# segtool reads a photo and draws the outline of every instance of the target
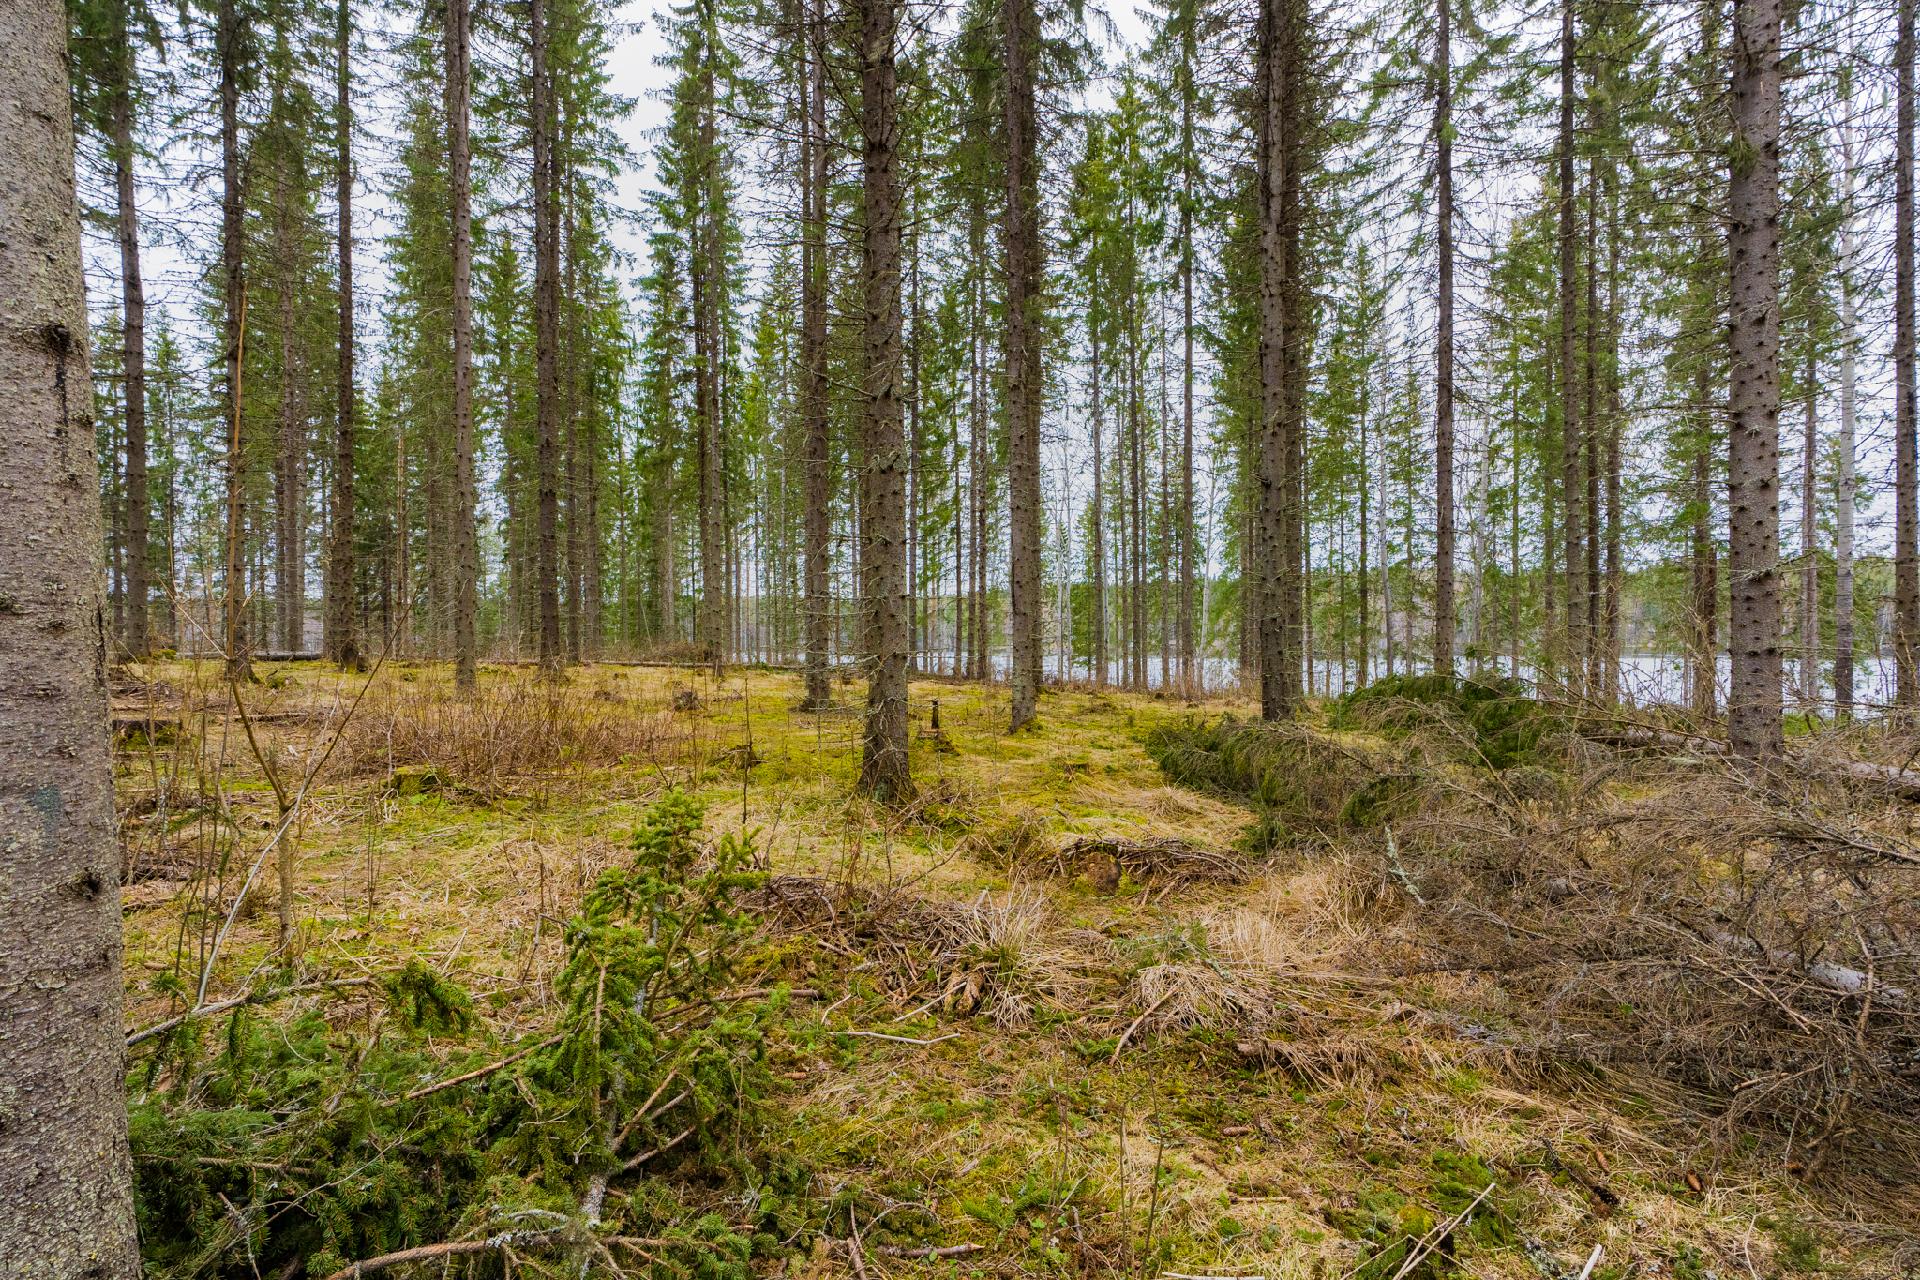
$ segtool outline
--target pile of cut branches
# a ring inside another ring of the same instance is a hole
[[[1317,731],[1219,722],[1162,730],[1153,748],[1170,777],[1240,794],[1266,820],[1279,788],[1272,771],[1323,759],[1333,766],[1312,779],[1294,777],[1284,794],[1305,812],[1295,843],[1310,853],[1333,831],[1350,853],[1370,853],[1384,891],[1375,924],[1355,946],[1442,999],[1457,999],[1477,1025],[1513,1027],[1530,1066],[1552,1073],[1617,1076],[1622,1087],[1667,1096],[1676,1127],[1726,1151],[1744,1136],[1765,1135],[1788,1166],[1808,1175],[1843,1168],[1901,1180],[1920,1175],[1920,845],[1912,839],[1914,812],[1895,791],[1844,771],[1755,773],[1712,754],[1622,754],[1592,746],[1552,751],[1545,731],[1503,770],[1485,748],[1485,728],[1438,696],[1421,700],[1418,717],[1394,716],[1392,740],[1376,756],[1400,778],[1391,804],[1375,803],[1379,782],[1351,768],[1352,757],[1373,749],[1342,734],[1317,751],[1299,744]],[[1406,707],[1399,695],[1353,700],[1358,707]],[[1460,745],[1471,740],[1482,763],[1464,768]],[[1546,770],[1551,786],[1525,776]]]

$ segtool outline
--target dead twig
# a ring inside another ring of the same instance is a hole
[[[1133,1035],[1143,1023],[1167,1003],[1176,992],[1171,988],[1164,993],[1129,1025],[1118,1040],[1110,1057],[1110,1064],[1117,1063],[1122,1052]]]

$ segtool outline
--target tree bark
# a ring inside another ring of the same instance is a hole
[[[1093,679],[1096,687],[1104,687],[1108,680],[1105,514],[1103,508],[1105,493],[1102,387],[1101,306],[1100,279],[1097,264],[1088,265],[1089,289],[1088,333],[1091,356],[1091,400],[1092,490],[1089,513],[1092,542],[1091,616],[1090,620]]]
[[[1040,459],[1039,436],[1043,372],[1041,318],[1042,259],[1038,175],[1035,69],[1039,42],[1038,20],[1033,0],[1004,0],[1005,52],[1005,120],[1007,219],[1005,231],[1006,299],[1006,361],[1010,519],[1011,730],[1018,731],[1035,718],[1041,674],[1042,601]]]
[[[1564,593],[1566,634],[1559,664],[1572,692],[1581,692],[1587,640],[1583,629],[1585,538],[1581,496],[1585,488],[1581,464],[1581,428],[1576,371],[1576,219],[1574,147],[1575,35],[1573,0],[1561,0],[1559,130],[1557,142],[1558,199],[1557,228],[1558,248],[1559,358],[1562,440],[1561,474]]]
[[[351,0],[338,0],[336,40],[336,168],[338,312],[336,407],[324,643],[326,657],[346,668],[358,664],[353,613],[354,551],[354,359],[351,188],[351,142],[352,114],[350,72]]]
[[[445,31],[445,107],[447,120],[451,223],[452,426],[454,439],[453,520],[455,683],[460,692],[472,692],[477,686],[476,617],[479,567],[476,524],[475,437],[473,401],[472,252],[470,108],[471,84],[471,12],[468,0],[446,0]]]
[[[830,618],[829,543],[832,494],[829,448],[827,348],[828,326],[826,227],[827,187],[826,98],[826,0],[803,0],[807,8],[805,69],[801,86],[803,107],[803,185],[802,306],[800,410],[803,424],[804,512],[805,680],[804,709],[822,709],[832,701],[828,661]]]
[[[1199,691],[1201,677],[1196,646],[1194,577],[1196,562],[1194,503],[1195,337],[1194,307],[1193,186],[1195,161],[1194,110],[1194,65],[1196,58],[1194,26],[1191,21],[1183,25],[1181,41],[1180,127],[1181,183],[1179,222],[1179,242],[1182,301],[1182,401],[1181,480],[1178,527],[1180,593],[1178,617],[1181,680],[1189,696]]]
[[[1602,618],[1603,641],[1601,648],[1603,702],[1617,703],[1621,692],[1622,643],[1622,603],[1624,574],[1621,442],[1624,421],[1620,356],[1621,320],[1618,291],[1621,230],[1619,212],[1617,165],[1610,161],[1608,175],[1607,352],[1605,370],[1607,389],[1607,410],[1604,435],[1605,511],[1605,584]]]
[[[101,516],[67,72],[67,12],[52,0],[25,0],[0,7],[0,118],[8,122],[8,144],[0,153],[0,285],[9,320],[0,336],[0,431],[8,459],[0,474],[0,634],[8,676],[0,685],[0,1038],[7,1056],[5,1123],[0,1125],[0,1254],[13,1272],[56,1280],[132,1280],[139,1276],[125,1110],[119,881],[109,746]]]
[[[1798,637],[1800,647],[1798,681],[1802,704],[1811,710],[1819,698],[1820,687],[1819,669],[1818,560],[1816,529],[1818,494],[1816,487],[1817,411],[1815,342],[1810,319],[1805,356],[1805,392],[1801,470],[1801,506],[1799,558],[1801,562]]]
[[[1844,722],[1852,717],[1854,698],[1854,560],[1856,477],[1855,441],[1857,406],[1856,357],[1857,307],[1854,291],[1855,240],[1853,227],[1856,175],[1851,123],[1843,121],[1840,132],[1843,179],[1842,220],[1839,235],[1839,321],[1840,325],[1839,418],[1836,445],[1835,524],[1835,715]]]
[[[869,690],[859,782],[861,791],[884,803],[898,803],[913,794],[908,755],[908,707],[909,589],[903,560],[906,540],[905,481],[906,460],[901,393],[901,205],[899,188],[895,50],[899,0],[861,0],[861,128],[863,171],[863,229],[866,471],[865,563],[869,564],[874,646],[869,669]]]
[[[717,180],[715,148],[713,63],[717,51],[703,43],[712,40],[712,20],[702,5],[700,93],[695,161],[696,201],[692,222],[691,298],[695,353],[695,412],[701,596],[695,617],[695,640],[705,659],[717,668],[727,657],[729,608],[724,452],[720,421],[719,366],[723,358],[719,318],[720,242],[712,191]]]
[[[530,0],[535,281],[537,482],[538,494],[537,541],[539,608],[539,659],[547,675],[558,678],[565,665],[560,616],[558,546],[559,427],[558,422],[558,209],[555,185],[553,89],[549,64],[547,0]]]
[[[126,626],[121,638],[128,654],[138,660],[150,652],[150,505],[145,363],[145,303],[134,174],[133,99],[137,77],[134,38],[126,2],[117,5],[117,68],[112,88],[111,121],[116,190],[116,216],[121,268],[122,326],[126,446],[125,481]]]
[[[274,471],[275,509],[275,601],[280,645],[289,653],[304,649],[305,591],[305,498],[304,469],[307,447],[302,376],[304,349],[297,341],[296,301],[300,286],[298,255],[295,247],[296,190],[304,184],[304,176],[296,183],[297,169],[304,162],[290,136],[276,166],[273,217],[278,299],[279,379],[279,428]],[[284,99],[275,112],[285,118]]]
[[[1372,643],[1369,545],[1371,473],[1369,427],[1372,374],[1369,364],[1361,386],[1358,420],[1359,434],[1357,603],[1358,607],[1358,642],[1355,652],[1356,688],[1368,685]],[[1370,352],[1372,336],[1370,329],[1365,338]]]
[[[1729,471],[1732,681],[1729,702],[1729,738],[1734,753],[1749,758],[1773,758],[1782,751],[1781,688],[1782,662],[1778,582],[1779,210],[1780,56],[1782,17],[1781,0],[1735,0],[1732,97],[1734,131],[1729,194],[1731,282]]]
[[[1293,37],[1287,0],[1262,0],[1258,35],[1257,136],[1258,199],[1261,262],[1260,285],[1259,360],[1261,426],[1258,441],[1258,536],[1254,562],[1259,566],[1257,595],[1250,603],[1256,611],[1262,716],[1270,721],[1290,715],[1300,699],[1299,672],[1290,640],[1286,595],[1297,588],[1297,565],[1287,564],[1297,488],[1288,428],[1287,351],[1289,342],[1286,189],[1291,158],[1286,102],[1287,46]]]
[[[222,268],[223,290],[221,319],[228,440],[225,461],[225,568],[223,586],[225,668],[228,681],[243,681],[251,678],[244,614],[246,602],[245,561],[245,499],[242,441],[242,358],[246,306],[243,254],[244,214],[238,118],[241,23],[234,0],[219,0],[216,29],[222,177]]]
[[[1436,208],[1438,257],[1436,367],[1436,543],[1433,648],[1435,673],[1451,675],[1454,669],[1455,598],[1454,425],[1454,275],[1452,137],[1451,0],[1438,0],[1435,70]]]
[[[1917,492],[1915,371],[1914,156],[1915,101],[1914,82],[1915,32],[1914,0],[1898,0],[1896,60],[1895,259],[1896,268],[1894,360],[1895,372],[1896,508],[1895,547],[1895,703],[1904,709],[1920,706],[1920,673],[1916,672],[1916,645],[1920,645],[1920,496]]]

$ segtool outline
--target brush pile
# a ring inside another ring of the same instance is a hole
[[[1851,1172],[1901,1181],[1920,1175],[1920,846],[1914,839],[1915,808],[1888,789],[1843,773],[1757,773],[1715,756],[1611,752],[1577,736],[1561,716],[1516,691],[1426,678],[1352,696],[1334,708],[1334,732],[1222,721],[1161,730],[1149,746],[1171,779],[1244,797],[1258,812],[1257,834],[1314,857],[1337,835],[1343,852],[1368,854],[1380,886],[1373,924],[1357,942],[1369,968],[1385,967],[1518,1052],[1506,1059],[1571,1083],[1601,1080],[1645,1098],[1656,1093],[1680,1130],[1718,1148],[1755,1135],[1777,1144],[1785,1166],[1803,1174]]]
[[[869,965],[890,984],[893,1003],[962,1015],[985,1014],[1001,1027],[1025,1026],[1041,1008],[1071,1008],[1088,979],[1086,956],[1073,931],[1059,928],[1043,895],[1018,888],[961,902],[922,899],[899,886],[829,881],[807,876],[774,876],[742,903],[777,934],[803,935],[813,943]]]
[[[1200,884],[1238,884],[1248,879],[1252,866],[1246,858],[1231,851],[1205,849],[1174,837],[1135,840],[1112,837],[1085,837],[1073,841],[1058,852],[1053,870],[1059,875],[1082,869],[1109,867],[1115,872],[1124,872],[1138,882],[1186,886]]]

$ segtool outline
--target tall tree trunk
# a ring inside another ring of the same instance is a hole
[[[246,626],[245,489],[242,442],[242,365],[246,300],[243,257],[244,214],[238,120],[241,23],[234,0],[220,0],[216,24],[222,177],[222,268],[223,290],[221,321],[227,424],[227,448],[225,462],[225,569],[223,587],[225,670],[229,682],[251,679]]]
[[[1688,707],[1698,719],[1715,716],[1718,699],[1717,674],[1718,551],[1712,531],[1712,381],[1710,368],[1703,357],[1695,372],[1693,415],[1696,421],[1691,480],[1691,626],[1690,663],[1693,675]]]
[[[1005,122],[1007,219],[1004,237],[1006,280],[1006,363],[1010,520],[1011,728],[1016,732],[1035,719],[1041,672],[1042,601],[1040,459],[1043,336],[1039,320],[1043,271],[1038,182],[1036,76],[1039,36],[1034,0],[1004,0],[1005,52]]]
[[[1189,23],[1183,33],[1180,138],[1182,164],[1179,223],[1180,266],[1182,297],[1182,399],[1181,478],[1178,527],[1180,592],[1179,599],[1179,644],[1181,680],[1190,695],[1198,690],[1201,677],[1196,650],[1194,576],[1196,564],[1194,485],[1195,358],[1193,210],[1194,126],[1194,55],[1192,27]]]
[[[987,616],[986,585],[988,475],[986,379],[983,356],[984,280],[976,267],[969,283],[968,323],[969,329],[969,496],[967,624],[967,676],[977,679],[990,680],[986,635]],[[969,209],[969,263],[978,264],[984,251],[984,209],[976,196]]]
[[[1905,709],[1920,706],[1920,672],[1916,672],[1916,646],[1920,644],[1920,498],[1916,465],[1915,272],[1914,256],[1915,0],[1897,0],[1896,89],[1897,107],[1895,179],[1895,430],[1896,452],[1895,613],[1896,704]]]
[[[1155,590],[1159,635],[1160,683],[1162,689],[1170,688],[1172,681],[1172,651],[1175,628],[1172,614],[1173,592],[1168,560],[1170,550],[1177,540],[1173,527],[1171,484],[1173,471],[1169,435],[1171,415],[1169,401],[1164,299],[1157,313],[1156,348],[1159,354],[1159,383],[1160,397],[1157,446],[1160,536],[1155,555],[1156,579]]]
[[[1258,621],[1258,662],[1263,717],[1272,721],[1289,715],[1299,700],[1298,669],[1289,661],[1283,594],[1290,586],[1282,561],[1293,488],[1287,435],[1285,352],[1288,341],[1284,199],[1288,155],[1284,106],[1285,42],[1289,37],[1286,0],[1261,0],[1257,60],[1257,152],[1260,259],[1258,494],[1257,589],[1250,601]]]
[[[1279,551],[1281,586],[1279,624],[1283,676],[1295,706],[1302,696],[1302,659],[1310,660],[1311,642],[1308,609],[1310,573],[1306,494],[1306,381],[1311,333],[1302,320],[1307,315],[1310,295],[1301,276],[1305,183],[1301,161],[1302,127],[1303,52],[1310,7],[1305,0],[1281,0],[1283,16],[1278,54],[1284,61],[1278,80],[1282,146],[1287,150],[1279,187],[1281,239],[1282,340],[1280,346],[1283,465]]]
[[[900,385],[902,357],[901,241],[895,53],[899,0],[861,0],[861,129],[863,172],[863,250],[867,522],[865,526],[865,560],[870,569],[873,648],[859,785],[863,792],[883,802],[899,802],[913,793],[908,754],[908,586],[903,559],[906,540],[905,481],[906,458]]]
[[[676,605],[677,577],[674,551],[676,535],[672,516],[673,498],[673,459],[671,450],[662,445],[663,459],[657,466],[654,480],[653,513],[654,588],[656,603],[655,631],[658,639],[669,642],[677,638],[678,622]],[[663,379],[671,386],[670,358],[663,362],[668,368]]]
[[[1818,701],[1820,690],[1818,647],[1819,631],[1818,598],[1818,554],[1815,535],[1819,493],[1816,488],[1817,411],[1815,342],[1810,319],[1805,356],[1805,394],[1801,467],[1801,509],[1799,558],[1801,562],[1798,628],[1800,646],[1798,681],[1801,702],[1810,710]]]
[[[1451,0],[1438,0],[1435,68],[1436,210],[1438,257],[1436,383],[1436,496],[1435,620],[1433,638],[1434,672],[1451,675],[1454,669],[1455,596],[1454,429],[1454,287],[1451,40]]]
[[[1561,0],[1559,130],[1557,142],[1558,201],[1557,222],[1559,319],[1559,363],[1562,439],[1561,475],[1564,591],[1566,635],[1559,664],[1572,692],[1580,692],[1587,641],[1583,627],[1585,538],[1581,496],[1584,490],[1576,356],[1576,220],[1574,145],[1575,46],[1574,0]]]
[[[0,642],[8,673],[0,685],[0,1027],[6,1028],[7,1121],[0,1125],[0,1252],[12,1270],[52,1280],[134,1280],[142,1273],[135,1232],[125,1101],[119,884],[108,726],[100,508],[66,56],[67,12],[51,0],[23,0],[0,7],[0,114],[12,130],[0,156],[0,287],[9,318],[0,340],[0,438],[6,441],[0,488]]]
[[[1381,615],[1383,647],[1382,661],[1385,676],[1392,677],[1395,673],[1394,599],[1392,577],[1394,559],[1393,524],[1388,492],[1388,471],[1384,455],[1387,441],[1383,440],[1383,460],[1379,481],[1379,502],[1381,525]]]
[[[729,609],[724,457],[719,408],[719,366],[724,358],[719,321],[720,237],[711,193],[717,181],[714,122],[715,105],[712,66],[717,51],[703,43],[696,148],[698,208],[694,218],[691,296],[694,329],[698,507],[702,591],[696,615],[696,643],[716,669],[727,658]],[[702,41],[712,39],[711,23],[702,10]]]
[[[274,198],[275,271],[278,277],[279,399],[279,428],[274,471],[276,532],[275,599],[279,644],[290,653],[304,648],[305,582],[305,519],[304,466],[307,445],[301,368],[303,352],[296,335],[296,299],[300,283],[295,242],[295,187],[293,169],[300,159],[290,151],[278,158]]]
[[[1621,448],[1624,415],[1620,356],[1621,318],[1618,296],[1618,284],[1621,235],[1616,164],[1610,162],[1608,176],[1609,201],[1606,376],[1608,398],[1605,432],[1605,469],[1606,548],[1602,659],[1603,702],[1616,703],[1621,694],[1623,563],[1623,530]]]
[[[1357,688],[1369,684],[1369,662],[1372,644],[1370,607],[1369,544],[1371,472],[1370,468],[1369,427],[1371,388],[1370,368],[1360,388],[1359,425],[1358,533],[1357,591],[1358,597],[1358,643],[1355,650]]]
[[[1144,392],[1140,386],[1140,310],[1139,281],[1130,281],[1127,302],[1127,632],[1129,661],[1126,684],[1133,689],[1146,689],[1146,470],[1146,443],[1140,422]]]
[[[562,522],[563,634],[569,665],[582,661],[585,596],[586,526],[581,437],[583,432],[582,353],[586,308],[580,295],[577,202],[578,186],[572,163],[575,146],[575,115],[570,97],[564,107],[556,101],[559,117],[555,155],[556,185],[561,194],[560,232],[562,272],[560,291],[560,413],[562,440],[562,479],[564,518]]]
[[[1855,436],[1857,407],[1856,356],[1857,309],[1854,292],[1855,241],[1853,227],[1856,174],[1851,124],[1844,121],[1840,129],[1843,178],[1842,219],[1839,238],[1840,407],[1836,446],[1835,522],[1835,713],[1842,722],[1851,719],[1854,700],[1854,550],[1856,486]]]
[[[353,613],[354,577],[354,351],[351,189],[351,145],[352,113],[350,72],[351,0],[338,0],[336,18],[336,167],[338,316],[335,432],[327,574],[324,648],[328,658],[344,667],[358,665]]]
[[[1508,544],[1508,640],[1509,676],[1518,681],[1521,671],[1521,616],[1523,573],[1521,554],[1521,539],[1523,424],[1520,406],[1520,343],[1517,334],[1511,344],[1509,378],[1512,391],[1509,410],[1511,449],[1510,462],[1510,490]],[[1543,547],[1550,549],[1553,541],[1550,509],[1543,512]],[[1543,596],[1550,603],[1552,596],[1550,583]]]
[[[558,211],[554,151],[554,103],[549,56],[547,0],[530,0],[535,283],[537,476],[538,502],[536,547],[540,629],[538,655],[546,675],[557,678],[565,664],[560,614],[558,524],[559,489],[558,356]]]
[[[1733,140],[1729,195],[1731,280],[1729,473],[1732,679],[1729,703],[1730,744],[1737,755],[1770,759],[1783,749],[1780,614],[1778,583],[1779,239],[1779,169],[1782,0],[1735,0],[1732,86]],[[1904,438],[1911,465],[1911,435]]]
[[[145,363],[145,305],[134,172],[133,95],[137,77],[133,34],[126,1],[116,7],[119,28],[115,34],[117,66],[112,87],[111,121],[116,193],[116,225],[121,267],[122,327],[126,446],[125,483],[126,626],[121,638],[128,654],[138,660],[150,653],[150,505]]]
[[[1104,687],[1108,681],[1105,519],[1103,506],[1105,497],[1102,387],[1101,308],[1100,279],[1097,266],[1088,264],[1089,287],[1088,334],[1091,354],[1090,373],[1091,380],[1092,486],[1089,513],[1092,540],[1091,641],[1095,686]]]
[[[1582,417],[1583,473],[1585,484],[1585,596],[1586,688],[1590,696],[1604,700],[1602,661],[1604,623],[1602,601],[1601,545],[1603,538],[1601,490],[1603,463],[1601,438],[1603,429],[1599,404],[1601,377],[1598,340],[1601,321],[1599,305],[1599,157],[1589,155],[1587,177],[1585,291],[1582,331],[1582,373],[1584,400]],[[1590,101],[1588,116],[1590,131],[1598,133],[1598,124]]]
[[[453,549],[454,571],[454,638],[456,687],[465,693],[475,690],[477,682],[476,617],[479,567],[476,523],[475,436],[473,398],[471,151],[469,122],[471,87],[471,12],[468,0],[446,0],[445,35],[445,106],[447,120],[451,215],[452,422],[454,442]]]
[[[819,710],[832,701],[829,673],[831,469],[829,451],[827,346],[828,326],[826,227],[827,189],[826,94],[825,66],[827,31],[825,0],[803,0],[806,10],[805,68],[801,86],[803,109],[802,169],[803,181],[802,309],[800,410],[803,427],[804,511],[805,679],[804,708]]]
[[[921,343],[923,319],[920,285],[920,238],[916,181],[913,220],[915,225],[910,253],[910,310],[912,326],[907,348],[907,405],[909,413],[906,518],[906,591],[909,670],[921,670],[921,654],[929,645],[922,629],[924,613],[919,607],[919,590],[924,570],[921,528],[924,465],[921,420]]]

